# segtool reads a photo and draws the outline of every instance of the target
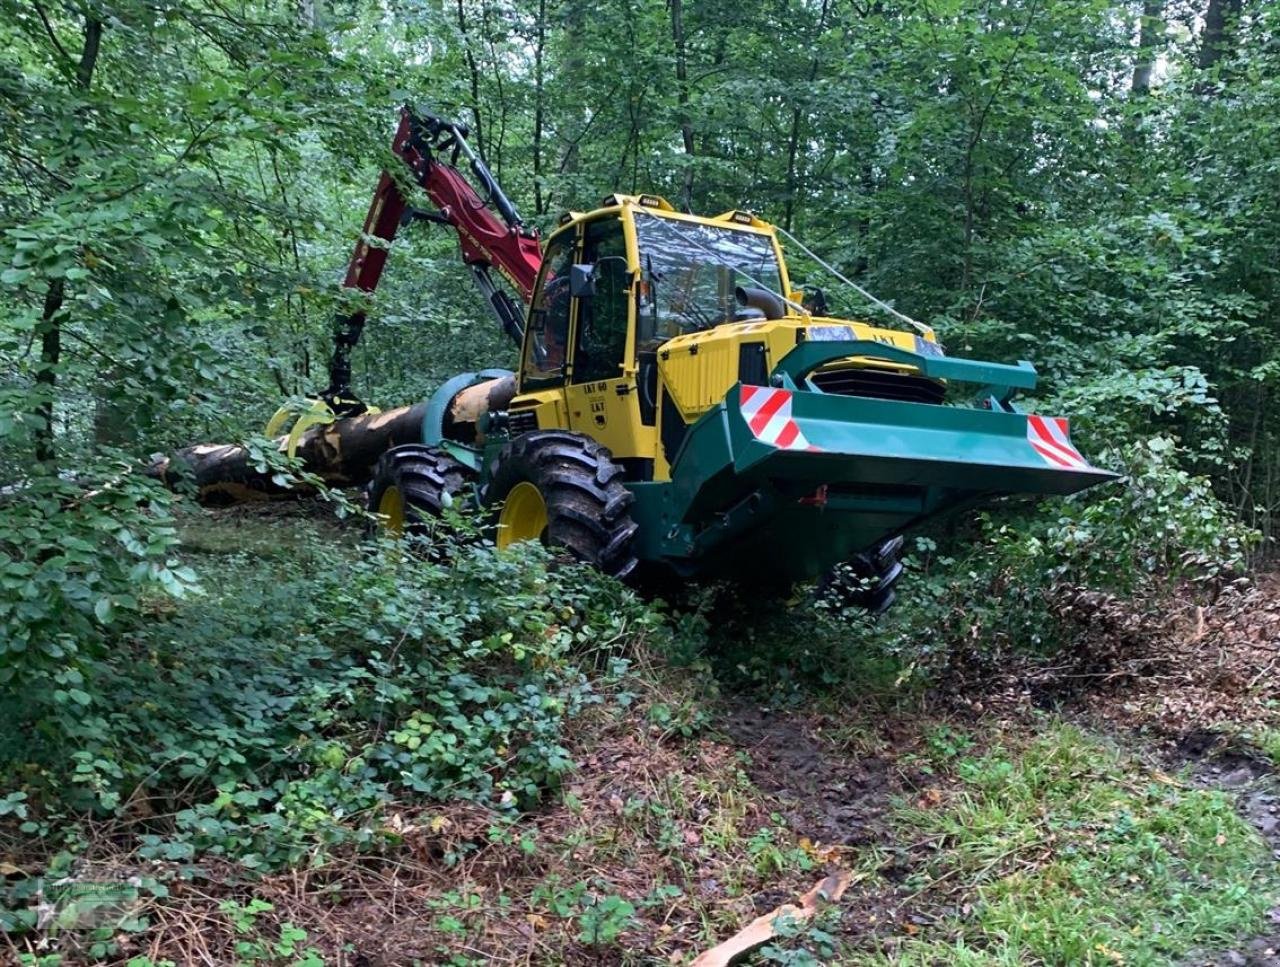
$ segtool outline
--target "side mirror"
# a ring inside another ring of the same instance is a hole
[[[575,264],[570,267],[569,279],[571,296],[578,298],[591,298],[595,293],[595,278],[593,265]]]
[[[805,309],[815,316],[825,316],[830,312],[825,294],[821,288],[815,286],[811,289],[806,289],[803,293],[803,298],[799,300]]]

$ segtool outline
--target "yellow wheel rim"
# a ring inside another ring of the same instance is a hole
[[[406,507],[403,495],[398,487],[393,485],[386,488],[381,495],[377,510],[387,530],[396,535],[402,535],[405,529],[406,513]]]
[[[542,495],[535,485],[523,480],[510,491],[499,514],[496,542],[499,549],[505,549],[518,542],[541,539],[548,525],[547,508]]]

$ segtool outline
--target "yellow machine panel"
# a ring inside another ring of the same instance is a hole
[[[787,325],[782,322],[723,325],[711,331],[674,337],[664,344],[658,355],[662,380],[685,421],[690,422],[721,399],[729,387],[738,381],[740,346],[748,340],[766,344],[766,359],[768,354],[768,335],[764,330]],[[794,327],[786,326],[787,330],[794,341]]]
[[[763,372],[768,373],[783,356],[809,335],[810,330],[838,328],[846,331],[849,338],[872,340],[910,350],[915,348],[915,337],[912,333],[876,328],[863,323],[821,318],[788,317],[780,320],[749,322],[721,325],[712,330],[674,337],[666,342],[659,353],[659,368],[665,386],[685,422],[692,422],[723,399],[726,393],[741,377],[742,346],[757,342],[764,345]],[[835,369],[873,365],[879,368],[898,368],[906,370],[911,367],[894,367],[883,360],[867,360],[851,357],[825,368]]]
[[[561,428],[569,428],[569,423],[563,390],[555,387],[522,394],[514,398],[509,408],[510,417],[513,422],[528,421],[529,417],[524,414],[532,414],[534,422],[532,426],[521,427],[521,432],[532,429]]]
[[[588,434],[606,447],[616,458],[650,457],[656,446],[656,427],[641,424],[635,376],[626,376],[618,379],[571,385],[565,390],[568,410],[568,428]]]

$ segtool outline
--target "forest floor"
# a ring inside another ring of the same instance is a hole
[[[121,937],[116,958],[133,963],[394,964],[684,964],[837,870],[848,875],[849,888],[806,925],[783,919],[779,937],[754,953],[752,963],[1173,964],[1280,965],[1280,576],[1270,575],[1225,591],[1214,605],[1177,616],[1155,634],[1127,634],[1114,602],[1099,634],[1115,647],[1065,662],[961,673],[905,698],[883,676],[789,699],[720,689],[714,679],[640,660],[633,670],[635,701],[624,713],[592,710],[572,730],[573,779],[513,823],[472,802],[407,802],[383,818],[394,845],[375,854],[337,853],[303,868],[251,877],[231,862],[211,860],[138,910],[150,927]],[[244,554],[255,518],[229,513],[189,542],[200,555]],[[46,947],[78,962],[64,938]],[[115,854],[119,874],[135,868],[128,854]]]

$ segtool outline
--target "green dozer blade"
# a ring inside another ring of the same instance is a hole
[[[1011,367],[946,358],[927,358],[901,350],[858,343],[796,348],[776,369],[771,387],[735,385],[722,402],[692,425],[673,463],[670,485],[635,484],[638,514],[660,518],[643,522],[647,556],[660,557],[681,573],[736,577],[765,568],[781,581],[811,577],[865,549],[939,514],[1004,494],[1066,495],[1117,477],[1091,465],[1072,444],[1066,419],[1022,414],[1007,404],[1012,389],[1034,384],[1034,371],[1027,364]],[[916,364],[926,374],[984,384],[983,408],[917,403],[821,393],[806,378],[824,361],[864,353]]]

